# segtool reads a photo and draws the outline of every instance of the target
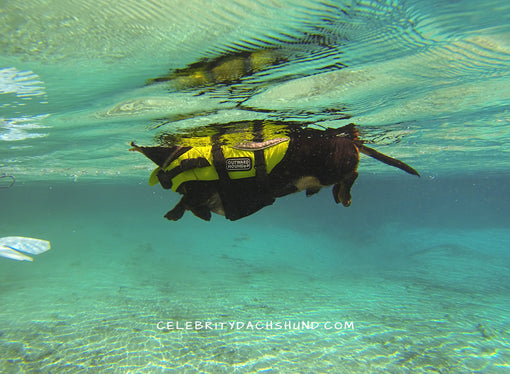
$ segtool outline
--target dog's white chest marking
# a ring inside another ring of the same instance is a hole
[[[217,193],[212,194],[210,198],[208,199],[207,204],[207,205],[211,211],[219,215],[221,215],[225,216],[225,213],[223,205],[219,193],[215,192]]]
[[[295,185],[298,191],[309,190],[318,190],[324,187],[316,177],[312,176],[306,176],[299,178],[295,183]]]

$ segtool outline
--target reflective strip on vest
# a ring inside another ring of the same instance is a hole
[[[211,166],[183,171],[173,178],[172,183],[171,190],[175,192],[182,183],[193,180],[206,181],[218,180],[219,177],[213,164],[213,160],[212,151],[210,146],[194,147],[172,162],[169,166],[165,168],[165,171],[169,171],[179,166],[184,159],[204,158],[208,160]],[[241,150],[226,146],[221,146],[223,153],[226,160],[238,158],[247,159],[251,159],[251,166],[249,170],[229,171],[228,174],[231,179],[238,179],[256,177],[254,151],[248,150]],[[264,156],[267,174],[269,174],[272,170],[283,158],[289,146],[289,140],[264,149]],[[161,168],[157,167],[151,174],[149,180],[149,185],[153,186],[159,183],[157,175]]]

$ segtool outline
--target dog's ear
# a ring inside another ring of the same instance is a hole
[[[371,148],[364,146],[358,139],[354,142],[359,151],[384,163],[398,168],[408,173],[413,175],[420,176],[418,172],[414,169],[400,160],[390,157],[379,152]]]
[[[179,146],[167,147],[157,146],[153,147],[137,146],[133,141],[130,146],[134,147],[128,150],[131,151],[136,151],[141,153],[151,160],[160,167],[163,168],[168,165],[174,160],[184,153],[188,151],[192,147],[183,147]]]

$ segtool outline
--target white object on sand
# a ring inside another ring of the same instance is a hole
[[[45,240],[23,237],[12,236],[0,238],[0,257],[4,257],[21,261],[33,261],[32,257],[25,255],[26,254],[36,255],[44,252],[50,250],[50,242]]]

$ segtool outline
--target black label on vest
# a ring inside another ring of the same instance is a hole
[[[226,161],[226,170],[229,171],[246,171],[251,170],[252,166],[252,162],[251,158],[247,157],[239,157],[237,158],[227,158]]]

